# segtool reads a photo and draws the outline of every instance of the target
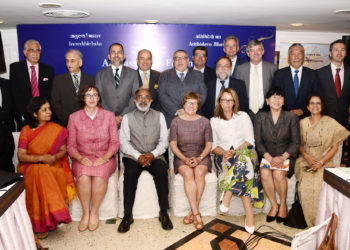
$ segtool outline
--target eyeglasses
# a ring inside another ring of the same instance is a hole
[[[98,97],[98,93],[97,95],[96,93],[91,95],[89,94],[85,94],[85,97],[88,98],[97,98]]]
[[[186,60],[189,58],[187,57],[174,57],[174,59],[173,57],[174,61]]]
[[[218,68],[228,69],[232,67],[229,65],[219,65],[221,64],[217,65],[217,69]]]
[[[152,98],[149,96],[144,96],[140,95],[135,98],[139,101],[145,100],[148,101]]]
[[[41,50],[39,49],[27,49],[27,52],[32,53],[41,53]]]
[[[221,98],[220,103],[229,104],[233,103],[235,101],[232,99],[222,99]]]
[[[195,54],[194,57],[197,57],[206,58],[206,55],[204,54]]]
[[[186,104],[192,106],[198,106],[198,103],[196,102],[186,101]]]

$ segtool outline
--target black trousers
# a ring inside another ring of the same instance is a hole
[[[140,176],[143,170],[147,170],[153,177],[155,184],[160,208],[165,210],[169,208],[168,195],[169,192],[168,185],[167,164],[162,160],[158,159],[154,159],[149,167],[142,167],[138,162],[134,160],[129,158],[123,157],[124,169],[124,187],[123,191],[124,197],[124,213],[127,214],[132,214],[132,213],[139,176]]]

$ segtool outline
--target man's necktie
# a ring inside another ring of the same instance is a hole
[[[254,70],[252,82],[253,83],[250,87],[252,91],[252,95],[250,99],[250,107],[252,111],[256,114],[259,110],[259,77],[258,66],[254,66]]]
[[[299,82],[298,74],[299,70],[295,70],[294,81],[294,83],[295,95],[298,96],[298,92]]]
[[[147,71],[143,71],[144,77],[144,83],[145,87],[147,87],[148,89],[149,85],[149,81],[147,77]]]
[[[116,68],[115,75],[114,79],[115,77],[116,88],[120,87],[119,86],[120,81],[120,77],[118,73],[119,69],[120,68]]]
[[[338,98],[340,97],[341,91],[341,84],[339,72],[342,69],[338,68],[336,69],[335,80],[335,86]]]
[[[224,89],[225,89],[225,84],[224,86],[225,82],[226,81],[220,81],[220,82],[222,85],[220,91]]]
[[[74,74],[73,77],[74,78],[73,82],[75,89],[76,93],[78,93],[79,89],[79,82],[78,75]]]
[[[35,66],[31,65],[33,66],[30,66],[31,70],[31,83],[32,93],[32,97],[36,97],[40,96],[38,87],[37,74],[36,76]]]
[[[181,83],[184,79],[184,73],[182,71],[180,74],[180,77]]]

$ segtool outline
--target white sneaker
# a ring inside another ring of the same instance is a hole
[[[227,213],[229,209],[229,208],[223,205],[223,203],[221,203],[219,207],[220,211],[223,213]]]
[[[255,230],[254,225],[249,227],[249,225],[248,227],[245,223],[245,227],[244,225],[246,231],[251,234],[255,233],[254,232],[254,228]]]

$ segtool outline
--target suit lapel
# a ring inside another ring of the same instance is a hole
[[[336,90],[333,76],[331,68],[331,67],[330,63],[326,69],[327,71],[326,77],[328,78],[327,81],[328,83],[329,81],[329,89],[330,87],[329,91],[332,91],[332,95],[337,97],[338,99]],[[344,75],[345,77],[345,74]]]
[[[262,74],[263,80],[262,78],[263,82],[263,92],[265,97],[269,89],[268,88],[268,83],[267,85],[268,80],[268,76],[269,74],[267,66],[265,62],[263,60],[262,63]]]
[[[24,73],[23,75],[24,79],[24,84],[23,88],[24,87],[26,91],[25,92],[29,93],[30,97],[32,97],[31,83],[28,69],[27,62],[28,61],[24,60],[22,65],[22,69]]]
[[[107,71],[107,78],[106,82],[111,83],[115,86],[116,85],[115,82],[114,74],[112,66],[110,66]],[[119,78],[121,79],[121,77]],[[121,82],[121,80],[119,81]],[[122,72],[123,74],[123,71]]]
[[[247,91],[248,96],[249,96],[250,86],[250,77],[251,63],[249,63],[251,62],[247,63],[247,69],[245,71],[247,81],[245,83]]]

